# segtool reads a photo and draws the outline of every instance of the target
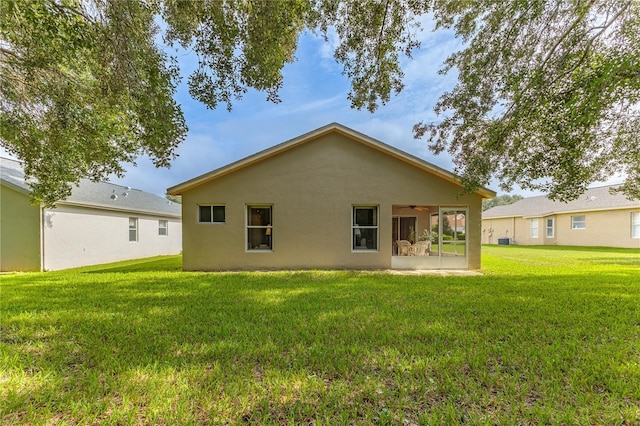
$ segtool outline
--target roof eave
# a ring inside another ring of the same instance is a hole
[[[487,217],[483,216],[482,219],[483,220],[496,219],[507,219],[520,217],[520,218],[524,217],[521,215],[506,215],[502,216],[493,216]]]
[[[181,214],[168,213],[162,212],[152,211],[137,209],[129,209],[121,207],[105,206],[104,205],[87,203],[68,201],[65,200],[56,202],[55,205],[63,205],[75,207],[91,208],[93,209],[111,211],[130,213],[141,214],[160,217],[167,217],[181,219]]]
[[[21,186],[13,183],[9,181],[2,179],[1,178],[0,182],[11,189],[15,190],[26,195],[29,195],[33,192]]]
[[[345,136],[363,143],[372,148],[426,171],[454,184],[461,186],[459,179],[452,173],[448,171],[382,142],[337,123],[332,123],[279,144],[240,160],[191,179],[167,189],[168,195],[181,195],[186,191],[215,179],[262,161],[334,131]],[[481,188],[474,192],[484,198],[494,198],[497,193],[487,188]]]
[[[365,143],[369,146],[404,162],[428,172],[457,185],[461,186],[459,178],[454,174],[446,170],[385,143],[351,129],[339,125],[335,130],[344,135],[358,140]],[[494,198],[497,193],[487,188],[480,188],[474,192],[484,198]]]
[[[179,195],[193,188],[210,181],[267,159],[275,155],[293,148],[301,144],[317,138],[329,132],[332,129],[328,125],[271,147],[249,156],[224,166],[201,175],[167,189],[167,193],[174,196]]]
[[[514,214],[495,216],[483,217],[483,219],[493,219],[520,218],[527,219],[538,218],[542,218],[554,215],[571,214],[592,212],[596,212],[616,210],[631,210],[635,209],[640,208],[640,205],[635,206],[631,205],[626,206],[617,206],[603,207],[588,209],[577,209],[558,211],[554,211],[544,212],[533,214]]]

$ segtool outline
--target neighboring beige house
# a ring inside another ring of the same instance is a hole
[[[611,185],[589,189],[580,198],[566,203],[553,201],[544,196],[526,198],[509,205],[492,207],[483,213],[482,232],[482,240],[484,244],[508,243],[522,245],[562,245],[585,246],[602,246],[628,248],[640,248],[640,201],[627,199],[622,193],[610,194]]]
[[[180,205],[159,196],[109,183],[99,183],[83,180],[68,199],[58,202],[53,209],[30,205],[30,187],[25,181],[24,171],[18,161],[0,158],[0,271],[47,271],[159,255],[180,253],[182,235]]]
[[[339,124],[333,123],[170,188],[168,193],[182,196],[183,230],[183,269],[191,270],[306,269],[310,268],[389,269],[480,269],[482,199],[496,196],[487,188],[464,196],[458,180],[452,173]],[[443,228],[442,217],[453,217],[455,223]]]

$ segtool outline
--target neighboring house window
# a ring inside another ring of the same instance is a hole
[[[533,238],[538,238],[539,234],[539,220],[537,219],[531,219],[530,222],[530,237]]]
[[[225,223],[225,205],[199,205],[199,210],[198,223]]]
[[[247,206],[247,250],[253,251],[256,250],[273,250],[272,241],[273,236],[272,219],[272,206],[251,206]]]
[[[138,218],[134,217],[129,217],[129,240],[130,242],[134,242],[138,241]]]
[[[378,250],[378,230],[379,226],[378,213],[378,206],[354,206],[353,209],[352,234],[352,250]]]
[[[158,235],[163,236],[167,236],[168,234],[168,220],[159,220],[158,223]]]
[[[554,236],[554,218],[547,218],[546,221],[546,237],[549,238],[553,238]]]
[[[631,220],[632,238],[640,238],[640,212],[632,212],[631,215]]]
[[[586,229],[586,219],[585,215],[580,215],[576,216],[571,216],[572,229]]]

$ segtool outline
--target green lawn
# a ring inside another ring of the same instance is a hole
[[[364,272],[183,273],[177,256],[58,272],[1,275],[0,418],[4,424],[218,424],[222,423],[327,424],[640,424],[640,250],[484,246],[484,276],[407,276]]]

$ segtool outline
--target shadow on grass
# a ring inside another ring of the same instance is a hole
[[[143,272],[171,272],[182,271],[182,256],[161,256],[145,259],[139,259],[128,261],[78,268],[77,271],[82,273],[93,274],[118,272],[122,273]]]
[[[63,274],[37,274],[3,287],[2,312],[3,369],[6,373],[2,419],[45,424],[51,418],[81,423],[109,416],[110,421],[164,423],[285,422],[373,423],[384,414],[390,423],[418,422],[423,412],[478,419],[493,411],[492,423],[530,418],[540,409],[553,422],[568,409],[588,414],[593,404],[610,410],[601,420],[613,419],[623,409],[638,402],[640,373],[628,369],[630,356],[637,355],[639,287],[615,274],[552,275],[495,277],[423,277],[354,272],[194,273],[157,276],[145,273],[155,260],[129,269],[125,266],[96,270],[65,280]],[[535,394],[539,404],[523,402]],[[95,272],[118,272],[117,278]]]

